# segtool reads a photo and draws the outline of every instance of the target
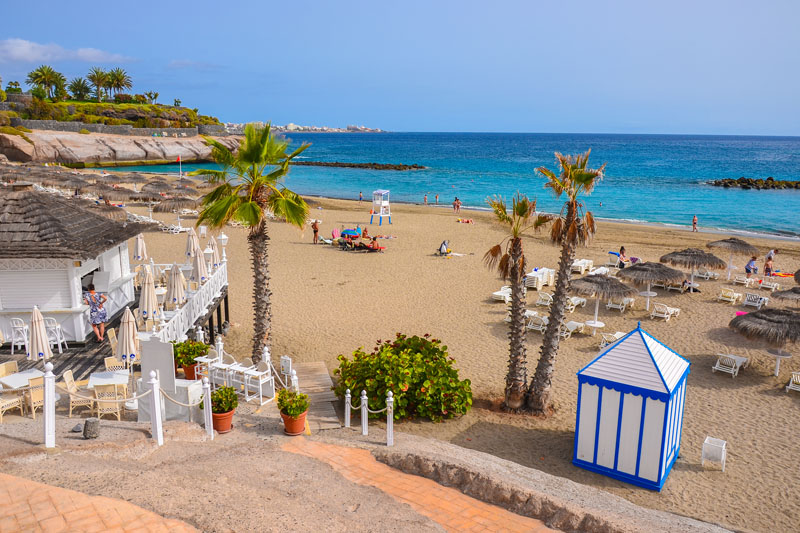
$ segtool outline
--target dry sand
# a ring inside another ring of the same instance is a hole
[[[702,294],[678,294],[661,291],[655,300],[682,308],[681,317],[668,323],[650,320],[640,300],[634,310],[623,315],[600,308],[606,332],[630,331],[640,319],[644,328],[691,361],[681,455],[660,494],[576,468],[571,464],[577,392],[576,372],[597,354],[599,337],[579,335],[561,343],[553,380],[558,412],[548,420],[503,414],[477,407],[465,417],[440,424],[417,422],[399,424],[398,430],[441,439],[609,491],[641,505],[742,529],[786,531],[796,529],[800,500],[797,466],[800,462],[799,395],[783,393],[790,372],[800,370],[800,354],[782,364],[780,378],[773,377],[774,359],[767,356],[761,343],[748,341],[726,327],[738,308],[714,301],[719,289],[728,283],[701,281]],[[369,226],[370,233],[396,236],[380,243],[388,247],[384,254],[349,254],[330,246],[311,244],[312,233],[280,223],[270,223],[273,318],[273,356],[289,354],[297,361],[325,361],[332,372],[338,356],[402,332],[413,334],[429,333],[442,339],[456,359],[461,376],[471,379],[476,400],[495,400],[502,394],[508,351],[504,305],[488,297],[504,283],[482,265],[483,253],[505,236],[486,213],[470,212],[456,215],[449,209],[395,204],[392,225]],[[690,246],[704,248],[706,243],[723,237],[710,233],[603,222],[593,243],[576,254],[604,264],[610,251],[624,245],[631,256],[657,261],[662,254]],[[225,345],[241,358],[249,356],[251,341],[251,275],[244,228],[227,228],[232,328]],[[330,236],[330,229],[368,223],[370,204],[313,198],[311,217],[322,219],[322,236]],[[183,261],[184,237],[159,233],[146,235],[148,250],[157,262]],[[525,250],[530,266],[556,267],[558,251],[544,233],[525,238]],[[771,247],[781,248],[775,267],[785,271],[800,269],[800,242],[748,238],[765,253]],[[701,445],[707,434],[728,441],[729,453],[726,471],[700,464]],[[736,378],[710,371],[720,350],[751,357],[751,365]],[[529,375],[535,370],[541,336],[528,333]],[[464,257],[442,258],[433,254],[444,238]],[[588,320],[594,308],[590,304],[569,317],[574,320]],[[456,217],[472,217],[476,224],[458,224]],[[533,290],[527,295],[531,307],[537,296]],[[155,216],[174,223],[174,214]]]

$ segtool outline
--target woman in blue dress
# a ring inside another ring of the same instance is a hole
[[[90,323],[99,343],[104,340],[105,324],[108,319],[106,310],[103,304],[108,300],[105,295],[96,293],[94,284],[89,284],[88,290],[84,295],[84,301],[90,308]]]

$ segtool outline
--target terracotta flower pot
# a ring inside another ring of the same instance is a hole
[[[184,371],[185,379],[189,380],[193,380],[197,379],[196,376],[196,371],[198,364],[197,363],[187,366],[183,366]]]
[[[235,409],[225,413],[212,413],[212,417],[213,427],[217,432],[221,434],[229,432],[232,430],[232,419],[235,412]]]
[[[305,423],[307,411],[301,414],[297,417],[291,417],[281,412],[281,416],[283,420],[285,428],[284,433],[290,436],[296,436],[302,434],[305,429]]]

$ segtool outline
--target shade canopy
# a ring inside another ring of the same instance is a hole
[[[187,196],[192,197],[201,195],[197,189],[190,187],[186,186],[182,186],[174,189],[175,194],[178,196]]]
[[[714,269],[722,269],[726,267],[726,263],[721,259],[712,254],[696,248],[688,248],[683,250],[670,253],[663,256],[659,259],[663,263],[667,263],[678,266],[682,266],[693,269],[704,267]]]
[[[195,255],[193,260],[192,267],[191,280],[198,283],[198,284],[203,283],[208,279],[208,271],[205,259],[203,255],[202,250]]]
[[[709,248],[714,248],[724,250],[730,253],[749,256],[758,255],[758,249],[745,241],[737,238],[730,238],[711,242],[706,245]]]
[[[86,177],[96,183],[103,183],[108,184],[113,183],[117,183],[120,181],[118,176],[110,174],[91,174]]]
[[[142,187],[142,191],[167,192],[174,188],[172,185],[166,182],[162,181],[151,180]]]
[[[575,292],[579,294],[590,296],[594,295],[600,298],[615,298],[631,296],[636,294],[636,290],[607,275],[589,275],[571,281],[571,289]]]
[[[133,184],[146,183],[149,181],[146,177],[136,173],[127,173],[120,177],[119,181],[122,183],[129,183]]]
[[[133,255],[135,260],[140,261],[148,261],[149,259],[146,246],[143,235],[141,233],[136,236],[134,244]]]
[[[171,309],[181,306],[186,300],[186,282],[180,267],[174,263],[168,274],[165,298],[166,305],[168,305]]]
[[[140,297],[138,315],[140,321],[145,322],[149,320],[154,320],[159,318],[158,302],[155,292],[155,288],[153,274],[149,269],[145,269],[145,274]]]
[[[669,267],[661,263],[649,262],[634,264],[621,270],[617,273],[617,277],[624,279],[638,285],[649,285],[654,282],[679,283],[684,280],[684,274],[680,271]]]
[[[800,284],[800,270],[799,270],[794,273],[794,278],[796,282],[796,283]]]
[[[132,362],[139,359],[137,338],[138,334],[135,317],[127,306],[121,320],[119,332],[116,357],[119,359]]]
[[[221,261],[220,260],[219,248],[216,240],[212,235],[208,241],[208,245],[212,251],[212,265],[214,269],[219,266]]]
[[[796,342],[800,340],[800,314],[786,309],[762,309],[757,311],[735,317],[729,324],[732,329],[751,339],[761,339],[774,346],[782,346],[789,342]]]
[[[159,212],[171,212],[178,209],[186,209],[196,207],[198,203],[196,199],[184,196],[177,196],[162,200],[159,204],[155,206],[154,211]]]
[[[800,287],[792,287],[791,289],[773,292],[771,297],[775,299],[787,301],[792,301],[800,304]]]
[[[29,328],[29,335],[30,335],[28,348],[27,359],[32,360],[37,360],[41,359],[45,361],[53,356],[43,317],[37,306],[34,306],[31,316]]]
[[[190,258],[198,255],[202,256],[202,250],[200,247],[199,239],[196,233],[194,227],[188,229],[187,236],[187,240],[186,244],[185,255]]]

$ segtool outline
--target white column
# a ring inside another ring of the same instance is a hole
[[[211,405],[211,388],[209,380],[206,376],[202,382],[203,394],[204,398],[203,402],[204,423],[207,434],[212,441],[214,438],[214,434]]]
[[[291,376],[291,387],[295,392],[299,392],[299,382],[297,377],[296,370],[292,369]]]
[[[157,442],[158,446],[163,445],[163,432],[161,406],[161,393],[158,379],[155,371],[151,371],[149,383],[152,391],[151,398],[151,430],[152,436]]]
[[[346,389],[345,399],[344,412],[345,427],[348,428],[350,427],[351,415],[351,393],[350,389]]]
[[[55,448],[55,406],[56,402],[55,395],[55,377],[53,373],[53,364],[49,362],[45,363],[44,388],[44,406],[43,410],[44,440],[46,448]]]
[[[362,389],[361,398],[360,396],[361,403],[360,408],[361,406],[361,427],[363,436],[368,436],[368,400],[366,391]]]
[[[387,442],[387,446],[393,446],[393,403],[394,401],[392,392],[388,390],[386,402],[387,410],[386,409],[387,417],[387,427],[386,432]]]

